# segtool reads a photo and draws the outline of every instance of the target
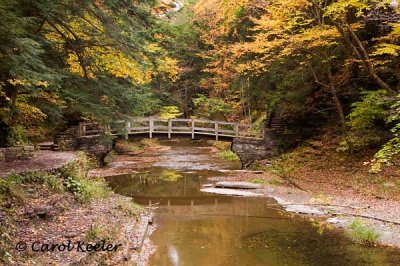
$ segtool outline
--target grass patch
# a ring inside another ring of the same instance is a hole
[[[239,161],[240,159],[235,153],[230,150],[231,144],[232,143],[227,142],[210,140],[206,142],[208,143],[220,151],[218,153],[219,158],[223,159],[224,160],[235,161]]]
[[[130,200],[119,200],[117,205],[116,208],[126,214],[127,216],[132,217],[138,216],[140,211],[144,211],[146,209],[141,205],[137,204]]]
[[[261,178],[254,178],[250,180],[251,183],[260,184],[264,184],[265,182],[265,180]]]
[[[304,166],[303,154],[299,151],[294,151],[289,153],[281,155],[280,157],[271,161],[271,166],[265,168],[266,171],[272,174],[274,174],[282,178],[287,180],[291,180],[295,175],[298,169],[299,169],[303,166]]]
[[[21,185],[36,184],[44,185],[48,187],[52,191],[57,192],[61,192],[64,190],[61,176],[39,171],[20,174],[14,174],[9,176],[5,178],[0,179],[0,202],[3,202],[12,199],[23,202],[25,199],[25,193]]]
[[[98,239],[101,235],[102,231],[101,227],[99,226],[95,223],[95,224],[91,226],[90,230],[85,233],[85,235],[84,239],[87,241],[94,241]]]
[[[222,159],[232,161],[239,161],[240,159],[235,153],[229,150],[223,150],[218,153],[218,156]]]
[[[160,144],[158,140],[156,139],[142,139],[141,141],[140,139],[139,146],[142,148],[149,148],[156,147],[160,146]]]
[[[213,146],[219,150],[230,150],[231,144],[230,142],[217,141],[213,140],[206,141],[209,143],[209,144]]]
[[[103,220],[102,224],[100,220],[96,220],[91,226],[90,230],[85,233],[84,239],[87,241],[92,242],[96,242],[104,239],[109,241],[112,240],[116,240],[122,228],[114,225],[105,224]]]
[[[368,245],[373,246],[375,245],[380,236],[380,235],[371,228],[370,228],[364,224],[361,220],[357,218],[358,219],[354,219],[350,225],[350,229],[349,234],[350,237],[355,243]]]
[[[117,141],[115,148],[118,152],[123,152],[121,153],[128,152],[136,152],[141,151],[145,149],[152,148],[160,147],[161,146],[158,140],[156,139],[144,139],[136,141],[120,140]]]
[[[278,180],[274,178],[273,178],[267,182],[270,184],[273,185],[282,185],[282,183]]]

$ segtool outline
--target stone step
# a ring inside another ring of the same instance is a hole
[[[39,143],[39,149],[42,150],[52,150],[59,149],[59,146],[58,145],[53,143],[54,142],[42,142],[44,143]]]

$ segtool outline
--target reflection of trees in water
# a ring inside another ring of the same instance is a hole
[[[169,169],[165,169],[167,170],[163,170],[160,175],[160,179],[164,180],[165,181],[171,182],[175,182],[180,178],[183,176],[177,172],[177,171]]]
[[[193,174],[184,173],[170,169],[156,168],[152,168],[152,170],[132,175],[115,176],[108,179],[110,185],[116,193],[129,196],[139,195],[158,196],[166,197],[167,196],[177,196],[196,195],[200,194],[199,190],[200,190],[202,179]]]

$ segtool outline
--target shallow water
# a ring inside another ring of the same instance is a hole
[[[204,142],[165,142],[173,148],[158,155],[159,161],[152,167],[145,169],[140,174],[116,176],[107,179],[115,192],[132,197],[135,202],[145,205],[157,206],[155,220],[158,226],[151,238],[158,248],[150,260],[150,265],[287,265],[400,265],[400,251],[393,249],[364,247],[351,243],[340,230],[327,228],[316,221],[312,222],[290,214],[280,208],[268,206],[276,201],[268,198],[248,198],[221,196],[199,192],[203,183],[210,183],[206,178],[225,175],[218,169],[234,169],[238,167],[237,163],[231,163],[209,158],[210,149]]]

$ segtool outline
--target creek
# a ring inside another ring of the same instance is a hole
[[[150,238],[157,245],[157,251],[151,256],[149,265],[191,265],[195,266],[222,265],[328,265],[400,265],[400,252],[395,249],[367,247],[352,243],[341,230],[326,227],[316,219],[312,221],[287,212],[280,208],[271,206],[276,200],[269,198],[262,198],[222,196],[200,192],[203,185],[211,183],[207,178],[228,175],[226,170],[239,169],[239,163],[220,160],[210,155],[212,149],[205,141],[164,141],[163,144],[172,148],[152,155],[157,157],[157,161],[137,174],[114,176],[106,179],[116,193],[132,197],[138,204],[155,206],[155,222],[158,226]]]

